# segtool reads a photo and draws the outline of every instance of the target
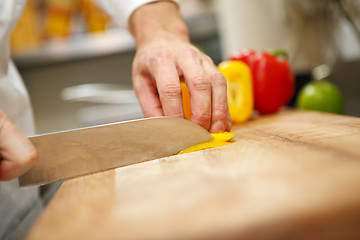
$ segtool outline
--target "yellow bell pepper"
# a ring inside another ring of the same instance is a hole
[[[227,80],[227,92],[229,109],[231,117],[234,123],[239,123],[244,122],[250,118],[253,112],[254,107],[253,94],[252,80],[251,71],[247,64],[241,61],[237,60],[228,60],[220,63],[218,66],[219,71],[224,75]],[[184,117],[189,120],[191,120],[192,113],[191,112],[191,103],[190,98],[189,91],[185,83],[181,82],[182,93],[182,97],[184,113]]]
[[[211,135],[214,139],[211,141],[223,142],[227,142],[231,140],[235,135],[235,133],[231,132],[224,132],[222,133],[211,133]]]
[[[218,66],[218,70],[224,75],[227,80],[227,88],[228,102],[230,114],[233,122],[238,123],[244,122],[250,118],[253,112],[254,106],[253,93],[252,78],[251,71],[248,65],[242,61],[236,60],[229,60],[221,62]]]
[[[210,141],[202,143],[195,145],[183,150],[177,154],[183,154],[201,150],[218,147],[228,145],[229,145],[233,142],[229,142],[235,135],[235,133],[229,132],[225,132],[221,133],[211,133],[211,135],[215,138]]]

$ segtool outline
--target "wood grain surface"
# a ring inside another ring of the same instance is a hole
[[[34,240],[45,239],[360,239],[360,119],[356,118],[313,112],[288,110],[275,115],[256,118],[243,125],[234,126],[232,131],[236,133],[235,141],[232,145],[182,155],[178,155],[69,180],[63,184],[27,237]]]

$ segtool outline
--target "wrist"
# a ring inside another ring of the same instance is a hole
[[[169,1],[159,1],[157,2],[149,3],[141,7],[134,12],[130,18],[130,22],[129,29],[132,34],[135,38],[136,44],[138,48],[155,39],[162,39],[173,40],[175,39],[189,42],[189,35],[188,28],[186,24],[182,18],[178,10],[178,6],[176,3]]]

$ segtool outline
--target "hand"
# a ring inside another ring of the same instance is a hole
[[[5,181],[13,179],[25,173],[32,165],[37,159],[37,152],[35,148],[29,140],[22,135],[22,134],[5,114],[0,110],[0,181]]]
[[[169,2],[162,1],[148,4],[135,11],[130,21],[130,29],[135,37],[137,42],[137,52],[133,64],[133,82],[134,88],[144,113],[145,117],[162,116],[184,117],[182,105],[180,81],[184,80],[189,89],[191,97],[192,117],[192,121],[200,125],[211,132],[217,132],[230,131],[231,127],[231,120],[228,108],[227,101],[226,79],[217,69],[211,59],[196,48],[190,44],[187,29],[179,15],[176,4]]]

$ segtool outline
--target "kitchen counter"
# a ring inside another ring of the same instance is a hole
[[[168,157],[130,166],[102,172],[65,181],[29,234],[28,239],[130,239],[360,239],[360,118],[351,117],[304,111],[287,110],[277,114],[255,118],[244,124],[234,126],[232,131],[236,134],[234,143],[228,146]]]

